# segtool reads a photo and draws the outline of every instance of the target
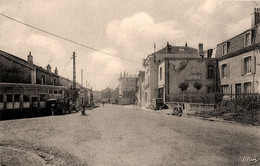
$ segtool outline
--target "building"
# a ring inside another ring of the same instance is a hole
[[[138,78],[137,86],[138,90],[137,88],[137,92],[136,94],[139,107],[142,107],[144,104],[144,99],[143,101],[144,97],[144,85],[145,71],[139,71]]]
[[[118,91],[113,89],[112,89],[108,87],[108,88],[105,89],[101,91],[101,101],[107,103],[111,103],[115,104],[118,103],[118,93],[117,95]]]
[[[252,17],[251,28],[225,41],[220,43],[217,45],[216,56],[218,58],[220,78],[222,93],[225,94],[225,98],[232,98],[238,95],[243,94],[259,93],[260,89],[259,83],[260,81],[260,67],[259,69],[260,59],[259,51],[260,45],[260,37],[259,39],[260,31],[259,25],[260,21],[260,8],[255,8],[251,17]]]
[[[101,92],[99,91],[93,91],[93,97],[94,103],[101,103],[102,102],[101,97]]]
[[[177,102],[202,103],[214,103],[215,96],[214,95],[216,91],[218,91],[219,84],[217,83],[219,82],[217,68],[218,70],[217,61],[215,58],[204,57],[194,58],[189,57],[183,58],[179,56],[174,58],[165,58],[159,62],[158,69],[158,98],[163,98],[164,103]],[[179,85],[183,83],[188,84],[188,88],[183,93]]]
[[[124,76],[120,75],[119,82],[119,103],[120,105],[131,104],[135,104],[133,103],[137,100],[136,96],[137,86],[138,77],[136,76],[128,75],[128,74],[126,75],[124,71]]]
[[[174,46],[170,45],[167,41],[167,43],[166,47],[162,48],[162,49],[147,56],[147,57],[144,61],[145,70],[144,89],[144,98],[140,102],[145,104],[141,106],[143,106],[147,108],[150,108],[154,99],[159,97],[158,96],[158,66],[161,61],[165,58],[201,58],[201,54],[203,53],[203,46],[201,43],[199,46],[200,52],[196,49],[188,46],[187,43],[183,46]]]
[[[50,87],[54,90],[48,90],[48,92],[45,90],[40,90],[42,95],[50,94],[49,97],[55,96],[56,94],[63,93],[65,96],[64,91],[55,90],[55,88],[62,87],[68,91],[72,89],[73,81],[58,75],[58,70],[56,67],[53,73],[51,67],[48,63],[46,69],[36,65],[33,62],[33,57],[30,51],[28,57],[27,61],[18,57],[8,53],[0,50],[0,83],[4,84],[7,83],[11,83],[23,86],[34,87],[42,88],[46,87]],[[84,101],[89,107],[91,104],[93,99],[92,90],[82,87],[78,82],[76,85],[77,89],[80,89],[80,95],[85,94]],[[38,102],[42,99],[38,96],[30,96],[30,100],[37,100]],[[15,96],[10,91],[10,96]],[[4,100],[0,100],[0,102]]]

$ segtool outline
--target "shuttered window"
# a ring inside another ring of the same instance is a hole
[[[228,94],[229,92],[229,85],[222,85],[222,93],[224,94]]]
[[[244,93],[247,94],[251,94],[251,82],[246,82],[248,83],[244,83]]]
[[[227,78],[228,74],[228,69],[227,64],[223,64],[222,67],[222,78]]]
[[[256,56],[255,56],[251,55],[253,56],[246,57],[241,60],[241,75],[247,74],[250,73],[254,74],[256,69],[255,70],[256,66]]]

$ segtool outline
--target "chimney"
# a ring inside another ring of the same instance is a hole
[[[28,59],[28,63],[33,64],[33,55],[32,57],[31,53],[30,51],[28,57],[27,55]]]
[[[211,58],[212,57],[213,49],[208,49],[207,52],[207,58]]]
[[[254,8],[254,11],[251,15],[251,27],[253,27],[259,24],[260,22],[260,8]]]
[[[56,66],[55,69],[55,74],[58,75],[58,71]]]
[[[203,44],[201,43],[199,43],[198,48],[198,52],[199,54],[203,54]]]
[[[167,42],[166,49],[166,53],[171,53],[171,44],[170,46],[168,40]]]
[[[187,42],[185,42],[185,47],[188,47]]]
[[[48,72],[51,72],[51,67],[48,63],[47,67],[46,67]]]

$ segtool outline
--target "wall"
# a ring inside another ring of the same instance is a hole
[[[0,82],[11,83],[28,83],[30,84],[32,80],[31,79],[31,68],[28,67],[24,65],[18,63],[5,57],[0,55]]]
[[[244,91],[244,83],[249,82],[251,82],[252,92],[254,93],[258,93],[260,90],[259,84],[260,78],[258,73],[260,73],[260,69],[259,63],[260,65],[260,60],[259,58],[260,54],[253,51],[251,51],[234,57],[223,60],[219,62],[219,71],[221,74],[221,65],[224,64],[228,64],[229,66],[229,73],[227,78],[221,78],[221,85],[227,85],[229,86],[228,90],[230,94],[235,94],[235,84],[237,83],[241,83],[242,89],[242,94]],[[256,74],[249,74],[251,73],[241,75],[241,60],[245,58],[245,57],[249,57],[252,56],[252,57],[256,56]]]
[[[193,86],[195,82],[197,82],[202,83],[202,87],[198,93],[205,94],[207,93],[207,87],[214,87],[215,91],[217,89],[215,83],[215,77],[217,76],[216,71],[216,67],[217,63],[215,59],[209,59],[205,58],[203,59],[201,58],[191,59],[185,58],[187,59],[166,59],[165,61],[169,63],[169,67],[165,74],[167,78],[167,71],[168,73],[168,78],[165,80],[169,80],[169,84],[166,84],[164,93],[166,94],[167,101],[175,101],[177,96],[178,98],[182,93],[179,87],[178,87],[180,83],[185,82],[189,83],[189,88],[184,92],[187,94],[197,94],[198,90]],[[215,68],[215,71],[214,78],[208,78],[207,73],[208,68],[208,64],[214,64]]]

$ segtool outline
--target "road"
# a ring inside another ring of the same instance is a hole
[[[0,148],[1,158],[0,163],[8,165],[40,165],[95,165],[99,166],[144,165],[156,166],[161,165],[165,166],[169,165],[194,165],[229,166],[250,165],[249,159],[254,160],[260,158],[260,128],[255,126],[245,126],[228,122],[212,121],[208,121],[188,116],[178,117],[167,115],[167,110],[158,111],[136,110],[131,107],[123,106],[106,105],[92,110],[87,110],[87,116],[82,116],[78,113],[61,116],[54,116],[26,119],[3,121],[0,122]],[[260,162],[251,165],[260,165]]]

